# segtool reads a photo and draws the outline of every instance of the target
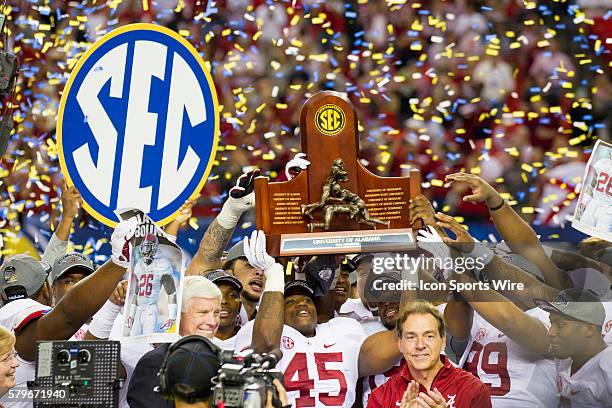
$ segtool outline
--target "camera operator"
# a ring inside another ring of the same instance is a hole
[[[209,340],[200,336],[192,335],[184,338],[171,345],[166,354],[160,370],[160,391],[166,398],[174,400],[175,408],[208,408],[212,405],[213,385],[212,379],[218,374],[219,365],[219,349]],[[288,406],[287,395],[283,386],[277,379],[273,381],[282,407]],[[272,392],[268,390],[265,408],[274,408]]]
[[[216,335],[220,322],[220,317],[222,293],[214,283],[201,276],[188,276],[183,279],[182,302],[182,308],[179,332],[180,336],[199,335],[211,339]],[[164,355],[169,348],[167,344],[162,344],[143,356],[137,364],[131,378],[127,398],[128,403],[131,408],[160,408],[164,407],[173,408],[172,401],[164,401],[160,394],[152,391],[159,385],[159,379],[157,375],[160,369]]]

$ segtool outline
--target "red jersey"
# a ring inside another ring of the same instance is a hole
[[[490,393],[488,389],[480,380],[470,373],[453,366],[445,356],[441,355],[443,366],[435,378],[431,388],[437,388],[446,401],[446,408],[492,408]],[[367,408],[379,408],[399,407],[403,396],[409,383],[412,379],[407,365],[404,365],[401,372],[393,376],[384,384],[373,391],[368,401]],[[420,392],[426,393],[426,389],[420,384]]]

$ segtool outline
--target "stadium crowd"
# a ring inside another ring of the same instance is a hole
[[[525,219],[544,225],[563,225],[575,204],[574,192],[594,138],[609,139],[610,76],[604,72],[611,54],[604,35],[609,24],[605,5],[598,1],[525,3],[519,0],[489,1],[432,1],[427,3],[370,1],[183,1],[45,2],[39,5],[26,0],[8,2],[8,46],[17,52],[22,66],[14,100],[15,133],[2,163],[2,219],[17,229],[20,222],[48,229],[61,185],[55,129],[61,90],[78,58],[94,41],[116,27],[132,23],[153,21],[178,31],[195,46],[210,65],[221,107],[221,145],[215,169],[194,214],[199,217],[213,215],[231,184],[232,176],[253,165],[272,178],[283,177],[282,167],[299,149],[298,119],[301,106],[316,91],[330,89],[348,93],[360,116],[361,161],[376,174],[398,176],[412,168],[420,168],[436,206],[480,221],[487,212],[483,206],[465,206],[459,198],[463,192],[441,188],[445,175],[464,170],[480,175],[504,192]]]
[[[111,258],[102,264],[94,254],[104,242],[70,244],[71,231],[79,224],[97,224],[84,213],[79,192],[62,182],[54,130],[60,92],[79,55],[106,31],[133,22],[154,21],[174,29],[195,45],[210,64],[221,108],[221,144],[214,173],[199,201],[186,202],[179,216],[164,228],[167,235],[177,237],[196,215],[211,218],[181,281],[180,336],[200,335],[221,349],[269,352],[280,347],[283,354],[278,366],[284,374],[284,385],[276,384],[282,406],[305,407],[609,407],[612,398],[612,294],[610,288],[612,249],[608,241],[590,237],[579,243],[577,253],[543,245],[530,224],[563,224],[572,210],[594,139],[609,140],[611,89],[606,41],[598,45],[586,20],[608,21],[598,2],[585,2],[585,13],[572,4],[512,1],[355,2],[306,0],[289,2],[197,1],[47,2],[43,5],[24,0],[8,2],[10,46],[21,54],[21,70],[14,101],[15,133],[2,163],[2,231],[4,245],[28,226],[54,230],[39,258],[4,249],[0,275],[0,395],[1,407],[32,407],[32,401],[7,401],[9,389],[23,387],[34,378],[34,361],[38,340],[121,340],[121,407],[198,407],[210,404],[213,368],[210,356],[186,346],[202,369],[192,371],[182,359],[166,360],[172,400],[163,399],[158,372],[169,354],[169,344],[148,344],[120,337],[127,292],[126,270],[134,249],[128,244],[136,226],[134,220],[119,222],[110,239]],[[277,259],[266,253],[266,236],[259,230],[243,238],[242,221],[253,218],[253,179],[260,172],[273,178],[290,178],[299,148],[298,112],[308,95],[326,88],[348,93],[360,116],[360,160],[376,174],[399,176],[416,167],[424,176],[424,194],[410,200],[410,220],[424,223],[409,257],[428,256],[441,259],[480,259],[482,267],[462,272],[438,268],[407,272],[396,267],[374,274],[378,260],[395,254],[352,254],[295,259]],[[455,217],[492,222],[503,241],[495,246],[475,241]],[[377,284],[407,281],[462,283],[462,290],[374,290]],[[507,280],[523,285],[520,291],[495,284]]]

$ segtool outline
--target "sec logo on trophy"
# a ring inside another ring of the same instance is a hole
[[[119,28],[107,34],[94,44],[80,59],[73,70],[63,92],[58,116],[57,135],[61,168],[69,183],[75,185],[83,197],[85,209],[97,219],[107,225],[114,226],[118,220],[113,211],[123,208],[139,208],[160,226],[168,223],[186,200],[198,195],[208,176],[216,153],[219,129],[218,103],[214,85],[205,64],[191,44],[172,30],[151,24],[134,24]]]

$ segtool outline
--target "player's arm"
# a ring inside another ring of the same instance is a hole
[[[543,356],[548,354],[550,345],[547,335],[547,329],[543,323],[527,314],[501,294],[492,290],[462,290],[460,293],[469,303],[472,308],[481,316],[511,339],[522,347]],[[466,273],[454,276],[458,282],[467,283],[475,283],[476,281]]]
[[[137,219],[133,218],[118,224],[111,238],[112,252],[111,260],[107,262],[93,273],[75,285],[49,313],[27,325],[16,334],[17,339],[15,347],[21,357],[27,360],[34,360],[36,352],[36,342],[43,340],[67,340],[90,318],[100,309],[115,289],[129,265],[129,240],[133,235],[137,225]]]
[[[221,258],[225,249],[242,214],[253,207],[255,203],[254,184],[254,180],[259,174],[259,169],[240,175],[236,185],[229,191],[229,197],[224,204],[220,213],[208,227],[200,243],[198,250],[187,267],[185,275],[199,275],[222,266]]]
[[[73,223],[78,214],[78,211],[82,203],[82,199],[79,192],[77,191],[76,187],[65,184],[61,198],[62,206],[62,217],[56,229],[55,234],[60,241],[68,241]]]
[[[115,321],[125,303],[126,298],[128,281],[123,279],[117,286],[109,298],[100,310],[94,315],[86,333],[83,340],[105,340],[109,338]]]
[[[266,281],[258,311],[254,323],[251,345],[256,353],[267,353],[279,347],[284,323],[284,270],[281,264],[277,263],[266,251],[266,241],[264,231],[253,231],[251,238],[245,237],[243,241],[245,255],[250,265],[264,271]]]
[[[526,272],[496,256],[483,244],[476,242],[466,230],[454,218],[439,212],[436,216],[440,227],[450,230],[456,235],[455,240],[447,236],[439,238],[450,247],[459,252],[464,256],[480,259],[485,265],[481,272],[481,280],[485,277],[490,281],[497,280],[501,281],[508,280],[514,283],[522,283],[525,289],[521,291],[514,290],[509,287],[499,290],[502,295],[518,304],[522,304],[529,307],[533,306],[532,299],[536,298],[540,298],[552,300],[558,292],[558,290],[549,286],[541,284],[536,278]]]
[[[161,325],[161,329],[164,330],[169,329],[174,323],[176,319],[178,310],[177,301],[176,287],[174,279],[171,274],[172,273],[168,273],[161,276],[161,281],[168,296],[168,320]]]
[[[56,228],[54,233],[51,237],[47,246],[41,257],[42,261],[52,266],[54,261],[61,256],[66,253],[69,238],[72,226],[82,202],[81,196],[74,186],[70,187],[64,184],[63,192],[61,198],[62,206],[61,219]]]
[[[478,289],[460,291],[461,296],[470,303],[471,307],[490,323],[516,342],[527,349],[543,355],[548,352],[549,344],[547,338],[547,328],[539,321],[526,314],[519,308],[500,293],[493,290],[482,289],[476,285],[477,281],[468,273],[454,273],[453,278],[457,283],[471,284],[470,286],[464,285],[463,287],[473,287]],[[437,237],[454,249],[460,251],[465,251],[466,246],[474,246],[474,240],[460,224],[451,217],[441,214],[435,216],[440,220],[439,226],[455,233],[456,238],[444,237]],[[448,307],[453,313],[457,311],[451,309],[457,305],[448,304],[445,311],[445,320],[457,316],[447,316]],[[533,307],[532,297],[523,296],[521,300],[530,302]],[[512,266],[495,257],[501,264]],[[519,291],[508,291],[510,293]]]
[[[449,301],[446,306],[444,312],[444,317],[447,331],[455,340],[462,341],[469,339],[473,322],[473,310],[467,302],[458,299]]]
[[[401,357],[398,345],[398,338],[394,330],[386,330],[368,336],[360,348],[359,357],[359,377],[374,375],[385,372],[395,365]],[[402,292],[400,302],[400,316],[408,305],[418,299],[416,291],[406,290]]]
[[[466,183],[472,191],[471,195],[466,196],[463,200],[467,202],[485,202],[496,228],[512,250],[514,252],[521,255],[536,265],[542,273],[546,283],[558,289],[564,289],[572,286],[568,277],[558,269],[546,254],[543,247],[536,234],[529,224],[522,219],[505,201],[495,189],[479,177],[475,175],[463,173],[457,173],[446,176],[446,180],[454,184],[459,183]]]
[[[395,365],[395,364],[401,357],[398,344],[398,339],[394,330],[386,330],[368,336],[360,348],[358,364],[359,370],[359,377],[374,375],[385,372]]]
[[[164,231],[174,242],[178,234],[179,228],[187,222],[191,218],[193,206],[197,203],[197,199],[191,199],[186,201],[179,209],[178,214],[171,222],[164,227]]]

